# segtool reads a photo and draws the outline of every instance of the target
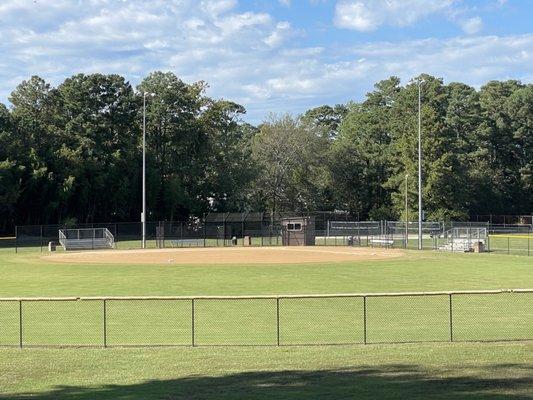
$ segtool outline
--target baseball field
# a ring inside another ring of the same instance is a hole
[[[101,301],[25,301],[20,316],[17,302],[2,302],[0,341],[6,346],[0,348],[0,399],[134,399],[339,398],[420,398],[508,399],[529,398],[533,390],[533,343],[525,339],[533,337],[531,309],[533,294],[509,293],[486,298],[479,296],[454,298],[454,342],[449,341],[447,297],[367,298],[368,345],[362,344],[361,325],[349,322],[361,312],[361,299],[299,299],[298,305],[283,297],[281,309],[281,346],[276,346],[275,315],[275,296],[363,293],[457,291],[533,288],[533,261],[529,257],[492,254],[455,254],[425,251],[348,248],[289,249],[283,248],[241,248],[116,251],[47,254],[29,250],[19,255],[10,250],[0,250],[0,298],[72,297],[163,296],[274,296],[263,300],[207,300],[196,303],[196,348],[189,345],[190,308],[160,299],[151,302],[111,301],[107,308],[109,349],[102,346]],[[19,349],[18,317],[24,318],[23,349]],[[179,347],[157,347],[168,342],[169,338],[185,338]],[[121,344],[149,345],[145,347],[126,347]],[[397,343],[404,337],[416,343]],[[469,342],[469,337],[488,341]],[[332,341],[343,345],[323,345]],[[299,344],[315,342],[313,346]]]

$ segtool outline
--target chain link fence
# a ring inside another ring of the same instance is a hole
[[[168,222],[147,222],[146,229],[147,248],[211,247],[222,246],[284,246],[283,234],[285,228],[282,221],[287,218],[309,218],[312,222],[312,234],[315,246],[349,246],[384,247],[414,249],[418,249],[418,222],[392,221],[358,221],[355,215],[323,212],[309,213],[211,213],[202,218],[193,218],[187,221]],[[489,235],[484,244],[484,252],[533,256],[533,224],[499,224],[487,222],[454,222],[424,221],[422,225],[422,249],[445,250],[448,246],[446,233],[458,228],[465,230],[486,229]],[[142,243],[142,224],[138,222],[126,223],[77,224],[70,227],[58,225],[17,226],[15,238],[0,241],[0,246],[14,248],[16,252],[28,250],[46,251],[49,243],[57,243],[59,230],[68,228],[83,229],[91,229],[105,228],[112,234],[117,249],[129,249],[140,248]]]
[[[265,346],[318,345],[428,342],[533,340],[533,289],[514,289],[516,290],[355,294],[335,295],[238,296],[168,297],[6,298],[0,299],[0,345],[17,347],[54,346]]]

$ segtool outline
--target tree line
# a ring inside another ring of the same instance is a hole
[[[256,127],[244,121],[245,107],[232,101],[207,97],[205,82],[185,83],[171,72],[153,72],[135,88],[120,75],[73,75],[55,88],[37,75],[23,82],[9,95],[10,107],[0,103],[0,230],[9,231],[14,225],[81,222],[136,221],[140,219],[141,190],[143,93],[154,93],[147,97],[147,199],[149,220],[177,220],[212,212],[239,211],[285,211],[342,210],[356,215],[361,219],[404,219],[406,194],[409,218],[417,218],[418,79],[422,79],[423,195],[427,220],[464,220],[475,214],[524,214],[533,212],[533,85],[513,80],[488,82],[478,90],[463,83],[444,84],[442,79],[424,74],[403,85],[396,76],[379,82],[363,101],[313,108],[298,116],[272,115]]]

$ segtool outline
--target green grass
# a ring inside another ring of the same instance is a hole
[[[77,399],[231,399],[388,398],[395,399],[414,398],[521,399],[533,391],[532,343],[506,343],[419,343],[415,345],[386,345],[382,344],[317,347],[244,347],[65,349],[0,349],[0,398]],[[0,297],[23,296],[238,295],[385,292],[487,289],[533,287],[533,258],[492,254],[458,254],[410,251],[403,259],[341,263],[286,265],[225,265],[213,266],[69,264],[44,262],[39,251],[28,250],[18,255],[9,250],[0,250]],[[281,345],[363,342],[362,298],[350,299],[314,299],[280,300]],[[107,301],[107,340],[109,345],[132,344],[191,344],[191,303],[187,301]],[[448,296],[436,297],[367,298],[367,342],[449,341]],[[205,300],[195,303],[195,340],[197,345],[224,344],[276,344],[276,300],[217,301]],[[458,296],[453,299],[454,321],[453,340],[533,338],[533,295],[502,294],[494,296]],[[24,345],[103,345],[102,301],[80,301],[76,302],[28,302],[23,305]],[[0,343],[18,345],[18,303],[0,302]]]
[[[409,252],[407,257],[389,260],[342,263],[287,265],[251,265],[209,266],[72,264],[44,262],[39,252],[24,254],[6,254],[0,270],[4,278],[0,286],[0,297],[19,296],[56,296],[261,295],[459,290],[533,287],[533,270],[531,260],[524,257],[499,256],[488,254],[457,254],[430,252]],[[533,294],[453,296],[453,326],[450,331],[448,296],[367,298],[366,338],[362,298],[282,299],[279,304],[280,345],[310,344],[337,344],[424,341],[523,339],[533,338]],[[106,345],[191,345],[193,340],[192,302],[159,300],[141,301],[111,300],[106,303]],[[254,300],[195,300],[194,339],[196,345],[276,345],[278,341],[276,299],[258,299]],[[103,301],[63,302],[59,301],[37,302],[26,301],[22,306],[23,330],[23,345],[88,345],[101,346],[104,342],[103,315]],[[0,344],[16,345],[20,342],[19,321],[19,305],[15,302],[0,302]]]
[[[318,293],[346,293],[369,292],[489,289],[527,287],[533,287],[533,258],[492,254],[456,254],[428,251],[420,252],[414,251],[408,252],[406,257],[386,260],[346,263],[274,265],[256,265],[180,266],[172,264],[155,265],[83,264],[51,263],[42,261],[40,253],[35,251],[18,254],[8,250],[0,250],[0,297],[19,296],[52,296],[209,295],[307,294]]]
[[[205,399],[227,400],[242,399],[308,400],[313,399],[464,399],[469,400],[530,399],[533,391],[533,345],[525,343],[483,344],[436,344],[266,348],[158,348],[136,349],[62,349],[0,350],[0,399],[116,400]]]

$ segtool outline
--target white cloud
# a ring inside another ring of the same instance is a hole
[[[461,26],[464,32],[469,34],[473,34],[477,33],[481,31],[483,27],[483,22],[481,18],[479,17],[475,17],[467,19],[461,22]]]
[[[199,3],[193,0],[152,0],[149,5],[145,0],[103,0],[53,1],[51,5],[15,0],[2,0],[0,7],[0,87],[0,100],[5,101],[16,85],[35,73],[56,85],[72,74],[97,72],[122,74],[135,85],[152,70],[171,70],[187,82],[206,80],[210,85],[209,96],[228,98],[243,104],[248,110],[248,119],[256,123],[269,112],[301,112],[310,106],[361,99],[377,80],[396,74],[405,80],[422,72],[479,86],[490,79],[514,78],[529,81],[533,79],[530,67],[533,61],[533,35],[490,36],[370,43],[338,49],[303,40],[290,24],[266,13],[243,10],[244,1],[238,8],[235,1]],[[394,23],[406,23],[421,16],[405,15]],[[386,18],[373,24],[393,23]]]
[[[268,25],[271,21],[271,17],[267,14],[263,13],[259,13],[245,12],[246,13],[230,15],[224,18],[221,18],[214,22],[215,26],[221,29],[223,35],[230,35],[239,32],[248,27],[251,27],[259,25]]]
[[[380,25],[407,26],[431,14],[443,11],[450,7],[457,0],[341,0],[337,2],[335,10],[335,23],[337,27],[365,31],[371,31],[377,29]]]
[[[237,0],[204,0],[200,2],[200,4],[202,10],[213,16],[216,16],[223,13],[231,10],[235,8],[237,4]]]
[[[280,22],[276,25],[276,28],[264,41],[267,45],[273,48],[278,46],[282,44],[285,39],[291,32],[291,27],[289,22],[284,21]]]

